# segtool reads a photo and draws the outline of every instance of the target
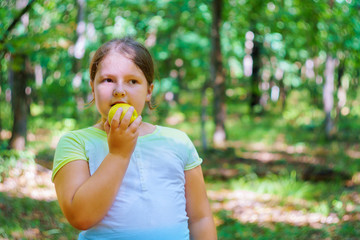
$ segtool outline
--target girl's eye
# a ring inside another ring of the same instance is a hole
[[[130,80],[131,85],[132,84],[136,84],[137,82],[137,80]]]
[[[104,79],[104,82],[112,82],[112,79],[108,78]]]

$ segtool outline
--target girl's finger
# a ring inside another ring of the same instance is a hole
[[[113,117],[110,125],[113,130],[119,126],[120,122],[120,117],[122,113],[123,109],[122,108],[118,108]]]
[[[142,122],[142,116],[139,115],[131,124],[129,128],[130,128],[131,132],[135,133],[139,128]]]
[[[134,111],[134,108],[131,106],[127,111],[124,116],[120,123],[120,128],[125,130],[126,129],[129,127],[131,118]]]

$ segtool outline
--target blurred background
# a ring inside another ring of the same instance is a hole
[[[59,137],[68,131],[92,125],[100,118],[94,106],[87,106],[92,99],[89,83],[88,65],[93,54],[102,43],[114,38],[131,36],[145,45],[152,53],[156,66],[156,77],[154,95],[155,110],[143,112],[144,121],[181,129],[190,136],[204,161],[202,165],[220,239],[359,239],[360,233],[360,106],[359,82],[360,70],[360,2],[355,0],[172,0],[122,0],[0,0],[0,239],[76,239],[78,232],[69,225],[58,207],[53,185],[50,180],[53,156]]]

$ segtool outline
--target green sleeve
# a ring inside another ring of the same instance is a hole
[[[82,138],[71,132],[68,133],[61,137],[57,146],[54,157],[53,165],[52,182],[57,172],[66,164],[72,161],[77,160],[86,160],[87,162],[87,158],[85,152],[85,144]]]

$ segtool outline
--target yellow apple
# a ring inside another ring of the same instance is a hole
[[[124,103],[118,103],[111,107],[108,114],[108,121],[110,125],[112,120],[112,119],[118,108],[122,108],[123,110],[120,117],[120,120],[122,120],[128,110],[131,106],[131,105]],[[130,122],[131,123],[139,116],[134,108],[134,111],[131,117]]]

